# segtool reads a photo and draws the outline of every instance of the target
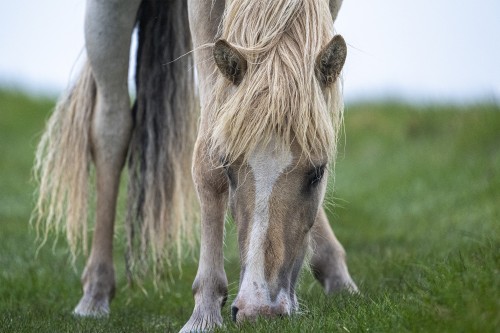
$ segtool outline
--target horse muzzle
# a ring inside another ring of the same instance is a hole
[[[273,301],[271,299],[267,290],[257,290],[249,294],[245,292],[240,292],[232,305],[231,310],[233,321],[240,323],[244,321],[254,321],[259,317],[267,318],[287,316],[291,314],[296,308],[296,299],[294,295],[291,300],[289,293],[281,290]]]

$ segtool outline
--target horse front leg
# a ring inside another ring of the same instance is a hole
[[[348,271],[345,255],[345,250],[335,236],[332,229],[329,224],[324,208],[321,208],[315,223],[312,228],[313,246],[314,251],[311,262],[312,271],[317,280],[322,284],[326,293],[329,294],[343,290],[347,290],[354,293],[358,292],[358,288],[352,279]]]
[[[200,154],[201,150],[197,144],[193,170],[193,174],[201,206],[201,244],[198,271],[192,287],[195,303],[193,313],[180,332],[195,332],[206,331],[222,325],[222,319],[221,310],[227,299],[227,279],[224,267],[223,247],[224,221],[227,203],[228,191],[227,180],[221,168],[217,169]]]
[[[140,1],[136,0],[120,1],[116,0],[108,1],[88,0],[86,10],[85,27],[86,49],[91,68],[97,87],[97,103],[94,111],[90,133],[92,156],[96,172],[96,219],[91,252],[82,276],[83,296],[73,312],[77,315],[86,316],[100,316],[109,314],[109,304],[114,295],[115,283],[113,260],[113,234],[117,197],[121,172],[126,158],[132,127],[132,123],[127,82],[130,42],[137,11]]]

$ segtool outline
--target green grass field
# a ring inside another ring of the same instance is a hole
[[[465,107],[437,106],[418,107],[395,103],[348,105],[345,115],[345,133],[336,168],[335,192],[328,196],[334,204],[330,214],[332,225],[347,251],[350,272],[362,291],[360,296],[341,295],[326,297],[309,272],[303,272],[298,295],[303,313],[287,318],[237,326],[230,321],[230,310],[227,305],[223,310],[225,325],[221,331],[266,332],[500,332],[500,107],[491,104],[471,105]],[[189,260],[182,266],[182,275],[175,272],[167,290],[159,295],[150,284],[146,285],[147,295],[138,288],[127,288],[124,273],[121,217],[118,223],[116,259],[118,289],[109,319],[76,319],[70,314],[82,294],[79,278],[84,262],[82,257],[72,267],[62,240],[55,247],[45,246],[36,258],[35,234],[28,223],[33,203],[34,188],[30,176],[34,148],[53,104],[52,100],[31,98],[5,90],[0,92],[0,332],[162,332],[179,330],[190,315],[193,305],[191,286],[197,264]],[[226,270],[230,284],[230,304],[237,291],[239,269],[235,246],[235,227],[229,223],[227,230]]]

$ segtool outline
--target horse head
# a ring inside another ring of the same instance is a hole
[[[340,35],[335,35],[315,56],[315,61],[304,68],[302,59],[283,59],[273,56],[280,45],[270,47],[265,56],[259,56],[248,61],[244,54],[246,48],[239,49],[223,39],[215,43],[213,54],[215,62],[228,88],[217,115],[220,127],[215,127],[214,133],[224,135],[213,140],[229,185],[229,204],[232,215],[237,225],[241,267],[239,292],[232,306],[232,318],[237,321],[263,316],[288,315],[298,308],[295,285],[310,243],[310,231],[316,220],[324,198],[334,140],[324,136],[335,135],[336,110],[327,109],[337,80],[346,58],[346,43]],[[291,36],[284,47],[294,49],[300,46]],[[312,110],[308,108],[324,108],[320,110]],[[290,119],[295,116],[301,119]]]

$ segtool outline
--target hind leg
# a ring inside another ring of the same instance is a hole
[[[109,303],[114,295],[115,283],[112,250],[113,233],[117,196],[121,171],[123,167],[131,134],[132,123],[127,82],[131,35],[135,21],[136,14],[140,1],[136,0],[101,1],[89,0],[87,4],[85,26],[86,47],[89,60],[97,85],[97,102],[91,129],[92,156],[96,171],[97,202],[96,207],[96,221],[91,251],[82,278],[83,290],[84,294],[74,311],[75,314],[85,316],[101,316],[109,313]]]
[[[321,209],[312,230],[313,241],[315,245],[314,252],[311,262],[312,270],[317,280],[321,283],[324,288],[326,293],[334,293],[346,289],[352,292],[357,292],[358,288],[349,274],[345,258],[345,251],[340,243],[335,236],[328,222],[324,209]]]

